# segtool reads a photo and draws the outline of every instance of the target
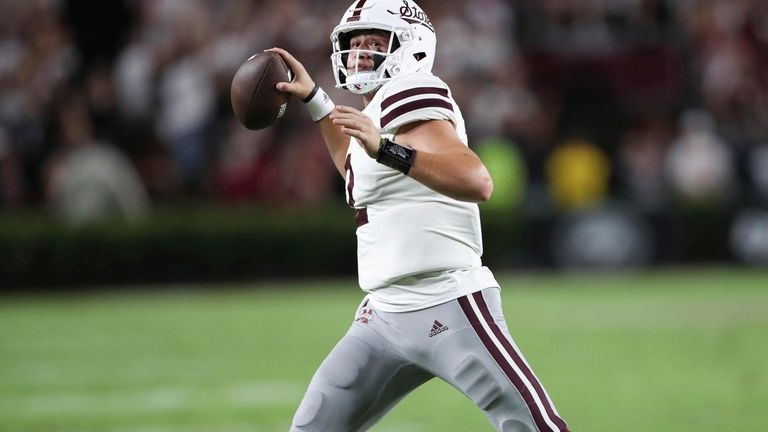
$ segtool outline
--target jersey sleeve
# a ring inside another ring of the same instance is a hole
[[[447,120],[456,125],[456,109],[448,87],[443,81],[431,74],[416,74],[394,81],[383,96],[381,108],[380,128],[385,133],[394,134],[401,126],[418,121],[433,120]]]

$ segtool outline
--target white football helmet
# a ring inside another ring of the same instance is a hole
[[[413,0],[355,0],[344,14],[339,25],[335,27],[331,35],[334,50],[331,59],[337,88],[344,88],[356,94],[364,94],[372,92],[391,79],[400,76],[420,72],[430,72],[434,62],[436,47],[436,37],[434,28],[424,11]],[[351,33],[371,29],[389,32],[390,36],[389,45],[386,52],[366,50],[350,50]],[[357,64],[353,70],[347,70],[347,58],[352,53],[370,55],[374,62],[374,71],[357,71]]]

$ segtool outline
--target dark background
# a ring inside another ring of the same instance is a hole
[[[253,53],[279,45],[295,54],[338,103],[359,105],[358,99],[332,87],[329,32],[338,22],[347,1],[162,0],[158,1],[2,0],[0,4],[0,285],[5,289],[113,284],[354,274],[353,212],[343,208],[343,184],[327,156],[321,138],[301,104],[293,100],[285,117],[269,129],[252,133],[236,123],[229,104],[229,84],[236,68]],[[438,31],[438,52],[434,72],[448,83],[465,116],[471,144],[491,169],[496,185],[494,200],[482,206],[486,262],[494,267],[614,269],[723,262],[765,266],[768,258],[768,5],[759,0],[607,0],[600,2],[487,0],[468,2],[420,1]]]

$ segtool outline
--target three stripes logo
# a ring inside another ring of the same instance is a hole
[[[438,321],[436,320],[435,320],[432,327],[431,332],[430,330],[429,337],[431,338],[442,332],[446,331],[450,328],[449,327],[444,325]]]

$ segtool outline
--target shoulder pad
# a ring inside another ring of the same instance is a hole
[[[431,120],[448,120],[455,124],[455,108],[448,86],[439,78],[431,74],[420,73],[396,79],[383,89],[386,92],[382,95],[380,127],[386,133],[395,133],[397,129],[406,124],[418,121]]]

